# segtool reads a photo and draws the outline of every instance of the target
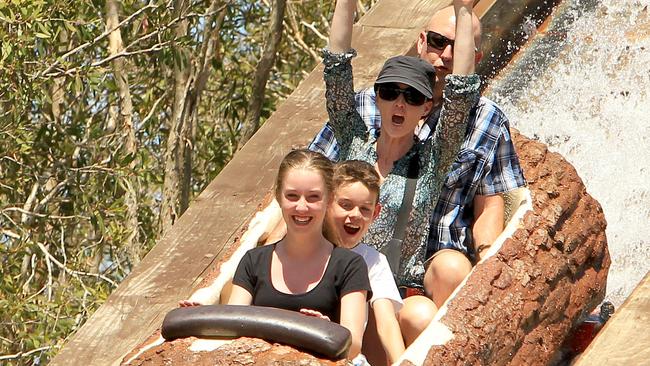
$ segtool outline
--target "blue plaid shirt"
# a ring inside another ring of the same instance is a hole
[[[465,140],[442,189],[439,200],[432,214],[426,255],[427,259],[437,251],[443,249],[456,249],[473,257],[471,233],[471,226],[473,222],[473,199],[475,195],[493,195],[510,191],[526,184],[510,135],[508,119],[497,105],[489,99],[482,97],[477,105],[470,113],[468,129]],[[375,94],[373,88],[363,90],[355,95],[357,110],[365,123],[370,133],[378,134],[381,124],[381,117],[375,102]],[[309,149],[323,154],[332,160],[339,161],[339,149],[332,128],[328,122],[311,143]],[[434,112],[416,133],[420,141],[428,138],[439,117],[439,110]]]

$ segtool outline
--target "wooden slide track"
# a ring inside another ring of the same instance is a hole
[[[643,279],[624,303],[615,313],[612,318],[608,321],[595,339],[573,366],[618,365],[635,366],[650,365],[650,272],[648,272]]]
[[[166,313],[177,306],[178,300],[187,298],[217,264],[234,252],[237,240],[271,188],[281,159],[293,146],[305,146],[321,127],[326,118],[321,64],[297,88],[235,157],[198,197],[171,229],[68,342],[52,361],[52,365],[118,365],[126,355],[158,330]],[[576,243],[588,243],[592,251],[575,250],[580,259],[567,259],[568,265],[551,274],[539,273],[527,277],[522,286],[530,289],[535,282],[535,276],[545,276],[555,289],[567,288],[561,277],[566,274],[573,276],[566,286],[582,279],[585,272],[580,263],[587,261],[596,271],[590,270],[589,297],[577,300],[572,297],[569,301],[579,303],[577,309],[595,305],[604,294],[603,282],[609,262],[604,234],[605,223],[602,215],[586,221],[581,215],[600,209],[598,204],[585,193],[582,183],[570,166],[559,155],[550,153],[541,144],[529,141],[514,131],[517,150],[533,151],[522,156],[522,165],[531,185],[533,209],[542,213],[540,218],[523,217],[524,224],[503,245],[505,254],[484,266],[486,274],[495,276],[493,282],[501,289],[509,288],[511,283],[504,283],[506,277],[516,280],[521,273],[509,272],[511,268],[518,268],[524,263],[512,250],[514,240],[531,237],[536,241],[524,247],[532,258],[538,247],[556,257],[574,251]],[[360,54],[354,61],[356,88],[371,85],[385,59],[392,55],[414,53],[412,42],[433,13],[452,2],[441,0],[380,0],[354,28],[353,45]],[[484,20],[484,33],[489,34],[482,49],[487,54],[503,54],[513,29],[527,17],[547,16],[554,1],[528,0],[484,0],[477,3],[476,11]],[[534,326],[538,323],[548,328],[556,319],[546,320],[546,313],[556,311],[544,303],[536,305],[527,300],[524,308],[534,312],[535,316],[522,318],[523,326],[535,337]],[[507,63],[508,57],[489,58],[478,67],[485,76]],[[575,226],[589,224],[591,228],[576,238],[562,228],[565,221]],[[557,334],[563,334],[580,316],[580,310],[567,315],[568,323],[557,328]],[[570,170],[567,174],[554,172],[547,166],[549,162]],[[492,305],[488,294],[474,309]],[[518,342],[534,344],[538,340],[522,336]],[[559,186],[571,188],[570,195],[559,192]],[[453,316],[458,308],[451,304],[448,316]],[[545,226],[554,228],[546,234],[539,230]],[[470,278],[466,287],[471,289],[477,286]],[[489,360],[491,356],[481,352],[482,360]],[[599,269],[604,269],[605,275],[595,275]],[[515,264],[504,264],[510,258]],[[547,7],[536,7],[543,2]]]

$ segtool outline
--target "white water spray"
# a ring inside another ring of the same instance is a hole
[[[546,36],[552,39],[553,46],[539,46],[537,55],[525,55],[518,61],[530,64],[515,72],[514,80],[497,80],[492,87],[490,96],[502,105],[513,126],[527,136],[545,142],[552,151],[559,152],[575,167],[590,193],[602,206],[608,223],[607,235],[612,263],[608,279],[607,298],[619,306],[650,269],[650,17],[650,0],[604,0],[584,6],[588,1],[567,0],[567,11],[581,14],[564,14],[555,18],[571,18],[569,22],[549,26]]]

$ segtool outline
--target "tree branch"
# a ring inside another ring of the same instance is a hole
[[[83,283],[79,277],[80,276],[85,276],[98,278],[103,280],[107,282],[114,287],[117,287],[117,283],[104,275],[85,272],[74,270],[68,268],[60,262],[53,256],[49,252],[42,243],[37,243],[37,245],[45,255],[54,263],[61,269],[78,280]]]
[[[40,186],[37,180],[33,185],[29,195],[23,206],[23,210],[27,211],[31,211],[35,204],[36,197],[38,193]],[[31,225],[34,216],[30,216],[23,214],[21,217],[21,223],[25,225]]]
[[[182,213],[179,209],[180,193],[180,186],[182,179],[182,169],[180,164],[184,161],[183,155],[184,149],[182,145],[183,139],[183,130],[187,128],[182,125],[186,122],[186,101],[190,87],[191,62],[189,62],[189,50],[181,44],[174,42],[171,47],[176,55],[173,72],[173,98],[171,122],[164,155],[164,176],[161,208],[160,215],[162,236],[167,232]],[[188,21],[182,20],[175,25],[174,34],[176,39],[183,37],[188,33]],[[174,0],[174,11],[180,19],[188,10],[188,3],[183,0]]]
[[[325,36],[321,33],[318,30],[314,25],[313,23],[306,23],[305,21],[301,21],[300,23],[312,31],[318,37],[323,40],[327,42],[328,41],[328,37]]]
[[[286,0],[276,0],[275,5],[272,9],[271,14],[270,35],[265,45],[260,62],[258,64],[254,77],[252,88],[252,100],[250,104],[250,109],[247,115],[246,121],[243,123],[241,136],[238,145],[238,151],[252,137],[259,127],[261,114],[266,86],[270,73],[275,61],[282,35],[283,27],[283,23],[286,6]]]
[[[22,214],[41,218],[62,219],[76,219],[74,218],[89,219],[86,217],[78,215],[64,216],[45,214],[32,211],[28,211],[18,207],[7,207],[0,210],[3,214],[6,212],[18,212]]]
[[[128,51],[124,50],[118,53],[109,56],[101,60],[92,63],[88,66],[79,67],[75,67],[63,71],[53,72],[49,73],[43,76],[52,77],[71,76],[78,72],[83,68],[93,68],[102,66],[116,59],[135,55],[156,52],[161,50],[172,42],[168,41],[164,42],[158,43],[148,48],[134,51]]]
[[[136,17],[145,11],[149,9],[159,8],[159,5],[154,5],[152,0],[149,3],[126,18],[115,26],[106,30],[101,34],[92,40],[81,45],[67,52],[58,58],[54,63],[47,67],[44,71],[40,72],[35,75],[36,77],[40,77],[49,73],[53,69],[60,64],[62,60],[76,53],[81,51],[90,46],[95,44],[109,35],[109,34],[123,26],[125,24],[129,23],[132,19]]]
[[[160,42],[148,48],[132,51],[127,51],[135,45],[139,45],[144,41],[155,36],[159,35],[164,31],[172,27],[178,22],[186,20],[193,17],[208,17],[220,12],[228,7],[225,5],[222,7],[202,13],[190,13],[174,18],[167,24],[156,30],[142,36],[136,39],[128,45],[118,54],[112,55],[83,67],[74,67],[70,69],[56,71],[52,71],[54,67],[61,60],[58,60],[44,71],[31,76],[34,77],[50,77],[71,76],[78,72],[83,68],[93,68],[102,66],[116,58],[127,57],[135,55],[160,51],[166,46],[172,44],[172,41]],[[91,41],[89,45],[95,44],[95,41]],[[98,41],[106,37],[104,34]],[[123,20],[119,28],[124,24]]]
[[[21,352],[11,355],[6,355],[0,356],[0,361],[3,360],[8,360],[20,358],[29,356],[34,353],[46,350],[48,350],[54,346],[49,345],[51,346],[45,346],[41,347],[25,352]]]
[[[296,18],[296,14],[291,4],[288,9],[288,14],[286,22],[289,26],[289,29],[293,32],[293,36],[288,32],[289,37],[298,47],[302,49],[310,55],[315,62],[320,62],[321,60],[317,52],[304,41],[302,33],[298,27],[298,22]],[[327,38],[324,39],[327,41]]]
[[[166,94],[167,93],[163,93],[154,103],[150,110],[145,117],[141,122],[140,124],[144,126],[153,116],[154,113],[161,101],[165,98]]]
[[[128,78],[124,70],[126,66],[123,59],[117,57],[123,49],[121,30],[117,29],[109,34],[109,54],[113,56],[112,65],[113,74],[118,88],[120,104],[120,122],[124,145],[124,152],[126,156],[132,155],[133,159],[129,162],[128,167],[130,171],[136,170],[137,162],[136,156],[138,145],[133,124],[133,109],[130,88]],[[129,263],[132,267],[140,261],[139,232],[140,225],[138,221],[138,197],[134,188],[135,180],[127,176],[121,185],[125,191],[124,198],[127,213],[125,219],[128,232],[124,245]],[[119,24],[118,4],[116,0],[106,0],[106,20],[107,28],[111,28],[113,24]]]

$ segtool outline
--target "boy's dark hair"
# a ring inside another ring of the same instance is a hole
[[[334,175],[333,180],[334,190],[345,184],[351,184],[357,182],[362,183],[370,192],[374,194],[376,203],[379,202],[380,181],[380,177],[373,166],[365,161],[355,160],[348,160],[336,164],[334,168]]]

